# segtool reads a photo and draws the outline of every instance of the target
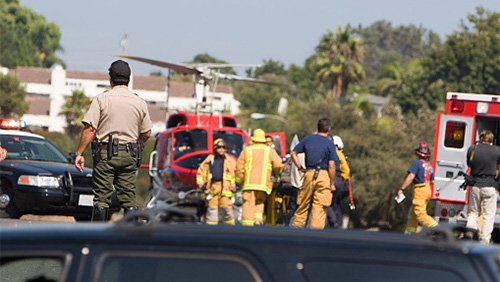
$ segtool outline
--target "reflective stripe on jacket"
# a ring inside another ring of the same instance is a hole
[[[223,185],[222,189],[221,196],[229,197],[233,197],[234,193],[230,189],[231,185],[235,185],[235,167],[236,161],[229,155],[225,153],[225,157],[223,165]],[[210,154],[200,165],[197,171],[196,180],[197,184],[205,185],[210,191],[212,175],[210,171],[210,165],[213,164],[214,154]]]
[[[274,149],[265,144],[258,143],[248,146],[245,150],[241,152],[236,164],[236,183],[242,184],[242,190],[252,190],[263,191],[270,195],[272,188],[271,176],[273,171],[278,174],[281,174],[282,160]]]

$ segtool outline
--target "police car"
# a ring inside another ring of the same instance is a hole
[[[78,220],[87,220],[91,218],[93,202],[92,183],[92,169],[85,168],[82,173],[78,172],[72,163],[72,159],[67,157],[57,147],[40,135],[21,131],[26,125],[23,121],[17,120],[0,119],[0,145],[6,152],[6,159],[0,162],[0,217],[18,218],[24,214],[64,215],[73,216]]]

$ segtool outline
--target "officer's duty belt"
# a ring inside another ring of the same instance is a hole
[[[128,143],[126,144],[118,144],[118,149],[121,150],[127,151],[129,150],[129,146]],[[102,142],[101,145],[101,150],[107,150],[108,143],[106,142]]]

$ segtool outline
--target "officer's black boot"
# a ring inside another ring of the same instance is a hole
[[[125,216],[128,212],[134,211],[137,211],[138,209],[138,207],[123,207],[124,213]]]
[[[108,219],[108,208],[98,207],[100,206],[94,206],[93,208],[93,212],[91,222],[106,222]]]

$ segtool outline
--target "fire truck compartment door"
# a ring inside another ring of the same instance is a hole
[[[435,199],[466,202],[466,191],[458,187],[464,182],[463,176],[458,176],[459,171],[467,172],[466,154],[467,150],[471,144],[474,121],[474,117],[465,117],[461,116],[440,114],[439,127],[436,131],[438,142],[434,145],[438,148],[435,158],[435,181],[432,198]]]

